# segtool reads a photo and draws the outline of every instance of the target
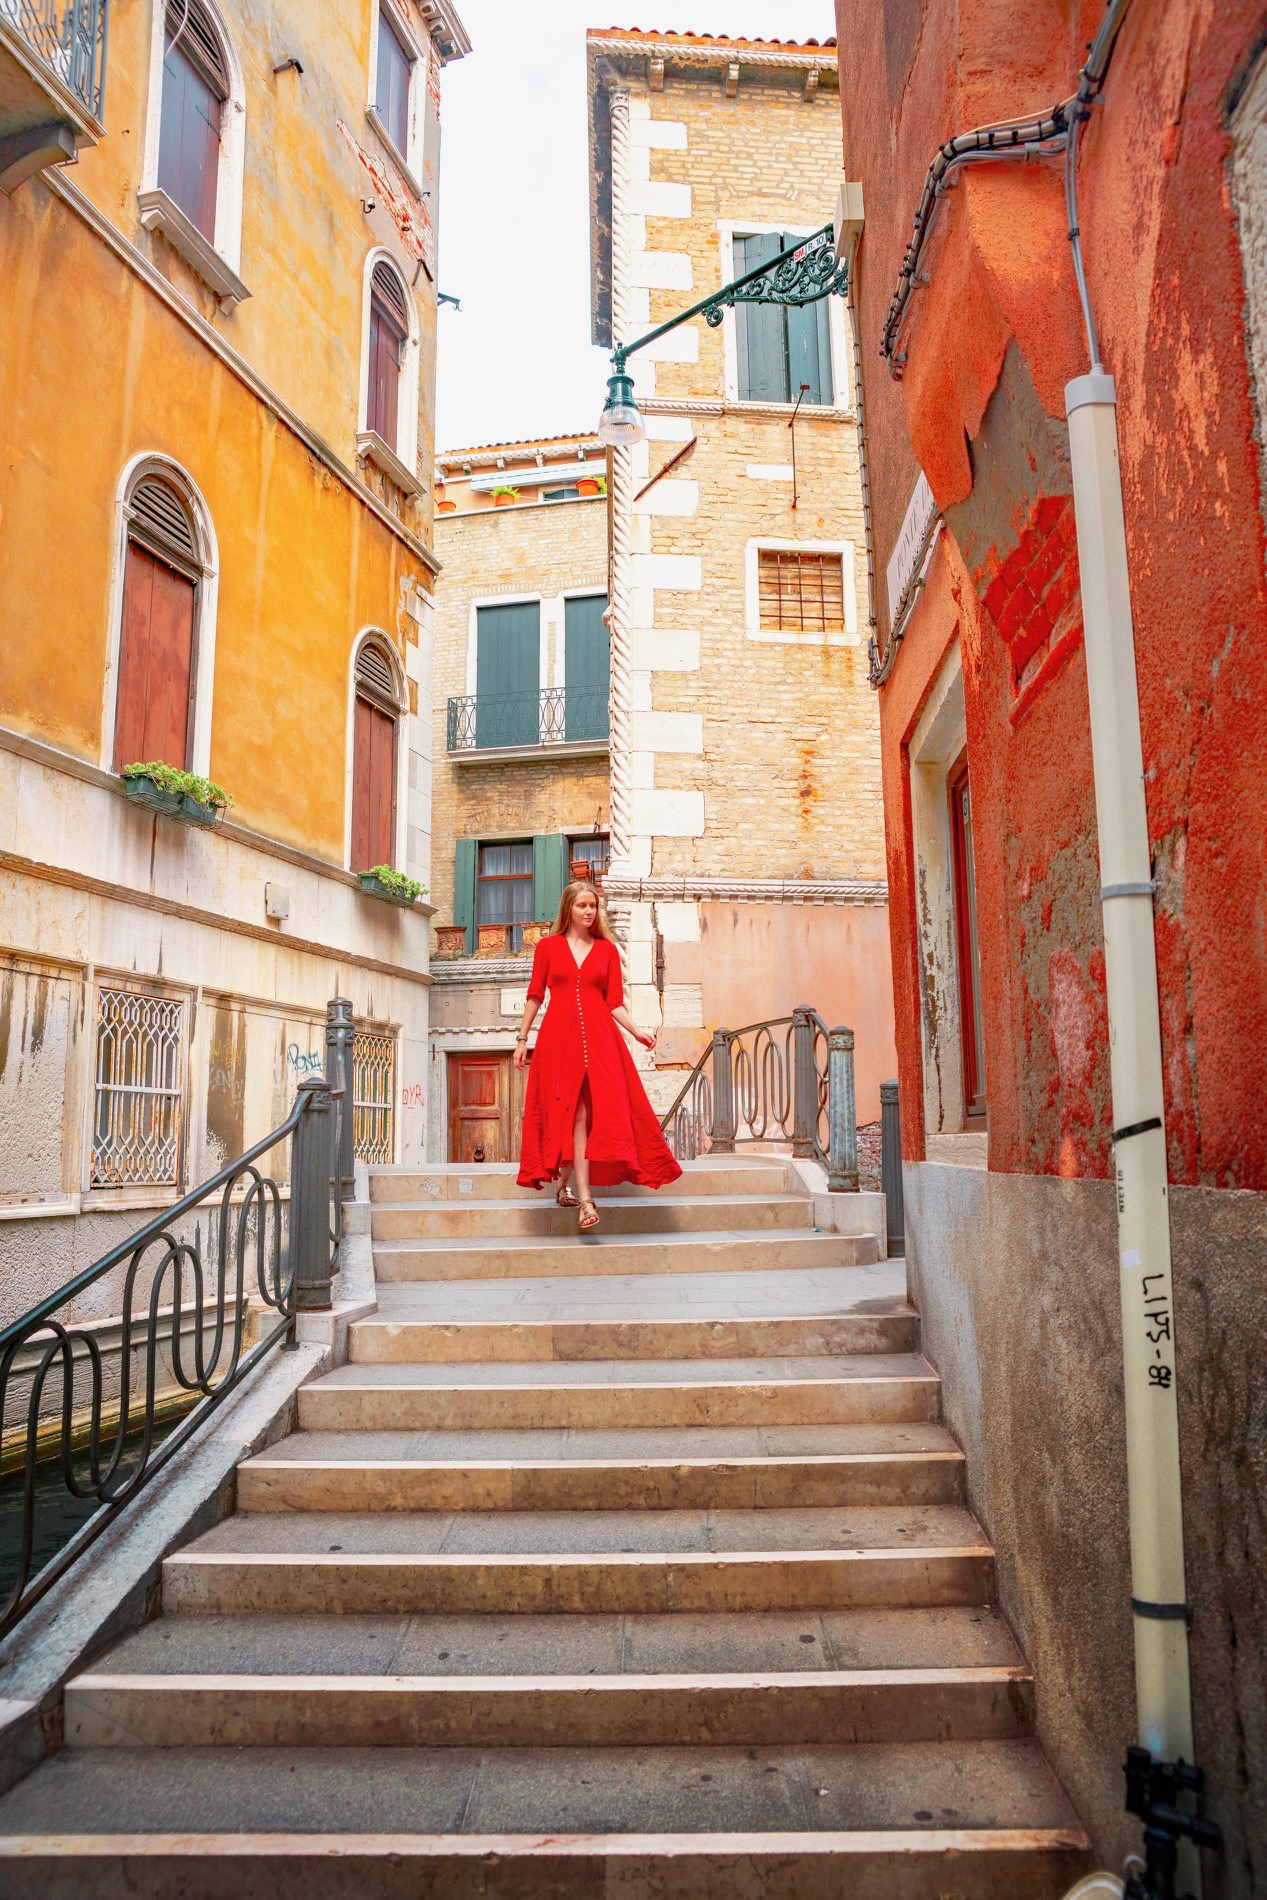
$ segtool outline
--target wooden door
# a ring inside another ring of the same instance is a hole
[[[448,1060],[449,1112],[449,1161],[472,1165],[513,1162],[519,1159],[527,1071],[515,1071],[509,1052],[483,1052],[468,1054],[450,1054]]]
[[[130,541],[127,548],[115,726],[115,768],[158,760],[184,770],[188,764],[193,635],[196,592],[194,584],[139,545]]]

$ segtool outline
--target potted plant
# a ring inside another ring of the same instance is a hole
[[[436,960],[445,960],[466,956],[467,933],[464,926],[436,926]]]
[[[360,872],[360,885],[362,893],[410,908],[425,889],[420,882],[384,863]]]
[[[126,794],[131,801],[162,814],[205,828],[213,828],[219,824],[226,809],[233,801],[228,793],[205,777],[173,767],[161,760],[124,766],[121,774]]]
[[[441,498],[436,502],[436,511],[440,514],[450,514],[457,511],[457,503],[451,499]]]
[[[519,501],[520,497],[520,491],[517,487],[509,486],[496,486],[491,491],[495,507],[509,506]]]
[[[522,928],[521,946],[524,951],[535,949],[536,944],[551,932],[553,925],[549,922],[530,922],[524,924]]]
[[[579,477],[576,485],[579,497],[592,497],[606,494],[606,484],[605,477]]]

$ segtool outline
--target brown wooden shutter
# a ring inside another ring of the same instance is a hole
[[[180,769],[188,768],[189,730],[194,620],[196,590],[193,582],[172,569],[149,550],[130,540],[127,549],[116,714],[114,762],[116,771],[132,763],[161,760]]]
[[[352,849],[352,870],[359,871],[393,861],[396,719],[359,693],[355,702]]]
[[[367,427],[377,433],[394,451],[398,448],[400,385],[404,350],[409,331],[408,310],[404,288],[395,271],[381,261],[374,268],[371,283],[369,366],[369,382],[367,400]]]

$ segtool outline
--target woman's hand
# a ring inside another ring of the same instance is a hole
[[[513,1058],[514,1067],[518,1070],[524,1070],[529,1064],[529,1053],[526,1041],[516,1042]]]
[[[634,1034],[638,1043],[649,1051],[654,1051],[657,1039],[655,1032],[646,1032],[635,1029]]]

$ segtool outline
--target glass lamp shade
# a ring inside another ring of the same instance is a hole
[[[597,428],[599,439],[608,446],[626,446],[645,440],[645,427],[634,397],[631,378],[622,372],[615,374],[609,379],[607,397]]]

